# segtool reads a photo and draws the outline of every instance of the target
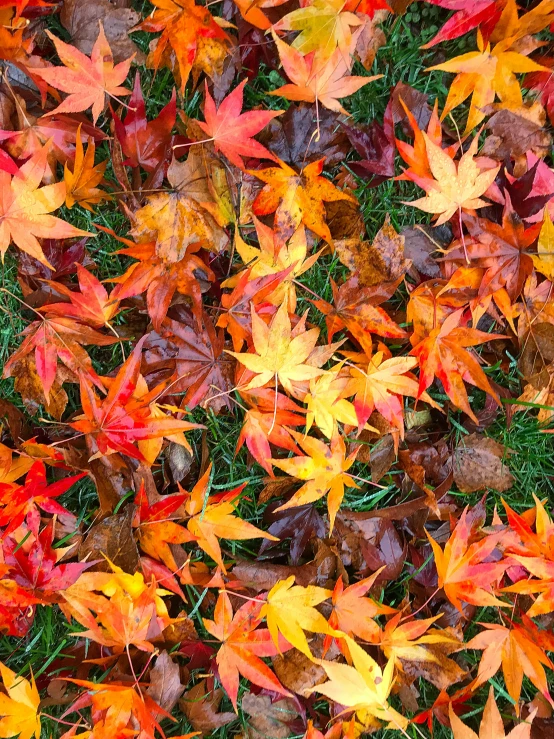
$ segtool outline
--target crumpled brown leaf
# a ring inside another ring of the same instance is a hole
[[[93,525],[80,547],[79,552],[79,560],[100,560],[95,567],[96,570],[111,572],[111,568],[106,558],[126,572],[131,574],[139,570],[139,554],[132,530],[133,506],[127,505],[122,512],[110,516],[97,524]]]
[[[62,6],[60,14],[61,23],[71,36],[71,44],[85,54],[90,56],[92,48],[98,36],[99,26],[99,21],[102,22],[106,37],[110,45],[114,59],[117,64],[135,54],[135,63],[143,64],[145,60],[145,55],[128,35],[129,30],[141,20],[140,15],[135,11],[118,3],[113,3],[108,0],[66,0]]]
[[[243,736],[246,739],[285,739],[297,733],[289,728],[288,724],[297,719],[299,715],[294,703],[291,699],[286,698],[278,700],[272,703],[270,697],[266,695],[255,695],[247,691],[242,698],[242,709],[249,717]]]
[[[206,679],[204,679],[187,691],[179,703],[180,708],[186,716],[195,731],[199,731],[202,736],[210,734],[217,729],[228,724],[237,718],[234,712],[217,712],[225,692],[220,688],[209,690]]]
[[[452,464],[455,483],[461,492],[468,493],[485,490],[489,488],[502,492],[510,488],[514,483],[514,478],[504,461],[508,451],[503,445],[492,439],[477,433],[474,433],[463,438],[453,455]]]

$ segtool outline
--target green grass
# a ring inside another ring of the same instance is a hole
[[[398,18],[386,24],[387,44],[379,51],[371,74],[383,74],[382,78],[363,88],[345,103],[355,122],[367,123],[376,118],[381,122],[391,87],[402,81],[428,94],[432,105],[436,97],[443,104],[451,77],[441,73],[425,71],[443,50],[449,58],[473,47],[474,35],[454,42],[441,49],[421,50],[420,45],[432,37],[446,16],[438,8],[413,4],[404,18]],[[506,461],[516,480],[515,486],[504,494],[505,500],[518,511],[533,506],[533,494],[553,503],[554,481],[553,437],[543,433],[536,420],[536,411],[530,409],[515,415],[509,428],[503,413],[487,432],[511,451]],[[218,491],[249,480],[240,506],[241,516],[253,522],[259,522],[264,508],[256,503],[264,474],[260,467],[250,465],[244,448],[235,456],[235,446],[241,423],[242,412],[238,408],[226,415],[217,416],[197,410],[193,417],[207,426],[206,436],[211,458],[216,461],[211,489]],[[22,674],[33,671],[37,678],[48,672],[50,661],[64,656],[73,642],[62,614],[55,608],[38,608],[34,624],[27,636],[21,639],[0,637],[0,658]],[[375,236],[388,212],[396,228],[425,221],[426,215],[402,203],[415,197],[419,189],[411,183],[389,181],[372,189],[360,182],[357,190],[369,240]],[[0,362],[4,363],[22,341],[19,335],[29,317],[15,298],[2,292],[0,300],[4,315],[0,330]],[[94,223],[100,223],[125,236],[129,225],[113,201],[101,206],[94,215],[78,207],[60,214],[78,227],[95,232]],[[345,506],[361,512],[399,501],[398,476],[386,477],[384,490],[368,485],[346,495]],[[128,262],[115,253],[121,245],[105,233],[98,233],[89,243],[88,248],[97,265],[99,278],[107,279],[121,273]],[[140,69],[148,116],[154,116],[171,97],[172,77],[165,69],[154,76],[150,70]],[[308,288],[327,300],[331,299],[330,278],[339,279],[345,270],[335,256],[325,256],[301,280]],[[267,91],[281,84],[279,72],[263,70],[247,91],[248,105],[269,104],[274,108],[287,107],[287,101],[267,97]],[[91,523],[97,499],[93,486],[86,480],[64,495],[62,503]],[[90,351],[99,374],[108,374],[120,364],[120,353],[118,347]],[[2,287],[22,298],[17,280],[15,259],[8,253],[2,272]],[[233,556],[255,559],[258,542],[228,542],[225,549]],[[187,93],[180,104],[189,115],[198,116],[201,95],[198,91]],[[14,392],[12,380],[1,380],[0,396],[22,407],[20,397]],[[496,371],[495,380],[517,391],[519,380],[514,362],[508,377]],[[248,719],[239,712],[237,722],[212,734],[220,739],[239,730]],[[195,607],[203,592],[189,589],[190,609],[196,609],[196,625],[201,628],[200,611]],[[183,734],[191,728],[184,717],[168,729],[168,736]],[[431,703],[437,693],[428,684],[422,684],[421,706]],[[43,737],[59,735],[60,725],[45,721]],[[363,479],[371,476],[368,466],[357,463],[352,471]],[[55,18],[48,21],[59,36],[68,40],[67,34]],[[484,690],[471,704],[479,714],[486,697]],[[135,34],[138,44],[146,51],[150,34]],[[435,724],[435,739],[450,737],[452,733]],[[311,304],[299,289],[299,311],[309,309]],[[191,435],[191,442],[197,454],[201,452],[200,433]],[[109,150],[105,143],[98,146],[98,160],[108,157]],[[461,504],[476,502],[480,496],[458,495]],[[309,317],[323,327],[323,317],[311,308]],[[501,503],[499,497],[491,493],[488,498],[490,510]],[[399,736],[398,732],[384,730],[375,736],[384,738]],[[452,441],[457,442],[462,433],[456,426],[451,426]],[[69,413],[77,408],[77,394],[72,392]],[[422,735],[411,725],[407,735],[415,737]],[[501,678],[496,677],[497,692],[503,693]],[[141,11],[144,16],[150,7],[145,2]],[[108,168],[108,178],[115,181],[113,172]],[[354,73],[368,74],[359,66]],[[220,710],[230,710],[227,700]],[[527,689],[527,696],[532,697],[533,691]],[[54,715],[62,711],[48,709]]]

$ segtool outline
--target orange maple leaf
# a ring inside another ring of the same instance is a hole
[[[487,393],[500,405],[500,400],[476,358],[465,348],[476,346],[491,340],[505,338],[504,335],[488,333],[462,325],[468,322],[469,318],[464,318],[464,309],[459,309],[446,318],[440,327],[433,329],[429,336],[412,349],[410,354],[417,358],[420,369],[420,377],[418,395],[418,400],[431,384],[435,376],[442,382],[445,391],[455,406],[461,409],[477,423],[477,419],[469,403],[464,381],[468,382]]]
[[[260,658],[273,656],[292,647],[281,639],[278,646],[274,645],[269,629],[257,629],[262,620],[260,613],[262,602],[255,600],[249,601],[239,608],[234,615],[228,592],[221,592],[214,611],[214,620],[203,619],[206,630],[222,643],[216,658],[220,680],[228,695],[236,712],[240,674],[259,687],[285,695],[291,695],[282,685],[270,669]]]
[[[208,491],[211,473],[211,464],[188,496],[185,509],[190,518],[187,524],[188,530],[197,543],[218,565],[224,573],[226,573],[218,538],[223,538],[234,541],[261,538],[277,541],[279,539],[259,529],[252,524],[236,516],[236,506],[234,502],[246,485],[246,483],[219,496],[209,496]]]
[[[3,258],[11,242],[46,266],[51,267],[44,254],[38,238],[58,238],[62,239],[90,235],[86,232],[50,214],[64,203],[66,195],[66,185],[62,182],[39,187],[47,168],[47,158],[51,143],[47,143],[22,165],[19,172],[12,177],[0,168],[0,233],[0,254]]]
[[[501,601],[492,593],[503,574],[509,564],[506,560],[492,560],[491,555],[501,540],[504,532],[491,534],[470,544],[470,539],[476,536],[475,526],[468,517],[468,509],[465,508],[453,532],[444,549],[427,533],[428,538],[433,550],[438,576],[438,584],[452,604],[463,614],[461,601],[478,606],[495,606],[506,607],[510,605]]]
[[[131,94],[128,89],[121,86],[127,76],[133,57],[114,65],[112,53],[101,23],[99,23],[99,34],[89,57],[73,46],[62,41],[48,31],[48,35],[54,44],[59,57],[64,66],[35,69],[35,73],[53,87],[69,94],[58,107],[48,113],[49,116],[61,113],[73,113],[83,111],[91,107],[93,119],[95,123],[104,109],[107,95],[114,98]]]
[[[119,452],[145,462],[149,452],[148,441],[168,437],[184,446],[188,446],[183,433],[192,429],[205,427],[167,416],[155,402],[160,392],[159,386],[149,393],[140,372],[141,350],[145,335],[138,343],[133,351],[110,384],[107,396],[101,400],[96,393],[89,379],[81,375],[80,385],[83,414],[79,416],[70,424],[75,430],[91,436],[99,449],[94,456],[99,456]],[[144,453],[140,448],[141,443],[145,444]],[[135,441],[139,443],[139,448],[134,446]]]
[[[243,93],[247,80],[245,79],[216,107],[213,99],[210,94],[206,82],[204,112],[205,122],[197,121],[198,125],[208,136],[212,137],[216,151],[220,150],[232,164],[242,169],[244,168],[243,156],[276,160],[274,155],[252,137],[258,133],[275,117],[281,115],[282,111],[270,111],[254,110],[242,113],[243,99]]]
[[[255,215],[262,216],[275,212],[275,229],[284,240],[290,238],[302,221],[307,228],[328,242],[332,241],[330,230],[325,221],[324,202],[344,200],[356,202],[354,197],[338,189],[327,179],[320,176],[323,170],[324,158],[306,165],[300,174],[279,159],[280,167],[271,167],[266,169],[248,171],[266,184],[254,201],[252,208]]]

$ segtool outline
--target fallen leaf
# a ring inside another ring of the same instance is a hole
[[[179,703],[179,707],[187,717],[194,730],[199,731],[202,736],[208,735],[235,720],[237,715],[233,712],[219,712],[219,707],[225,692],[219,688],[208,689],[207,680],[203,679],[184,694]]]
[[[68,0],[63,3],[60,14],[61,23],[68,32],[73,45],[84,54],[90,55],[98,34],[99,21],[103,22],[106,34],[106,39],[110,46],[115,62],[120,63],[134,55],[134,62],[141,65],[146,57],[128,35],[130,29],[139,22],[140,18],[139,14],[130,8],[105,0],[96,0],[92,2],[85,0]]]
[[[268,695],[255,695],[249,691],[242,696],[241,708],[248,716],[244,735],[248,739],[265,739],[269,736],[273,739],[287,739],[295,734],[288,724],[294,722],[299,716],[297,707],[294,701],[288,698],[272,701]]]
[[[455,482],[460,491],[466,493],[473,493],[491,488],[500,492],[510,489],[514,483],[514,478],[504,461],[508,453],[504,446],[493,439],[476,433],[467,436],[463,436],[452,457],[452,466]]]

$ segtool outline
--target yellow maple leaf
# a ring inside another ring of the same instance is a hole
[[[2,259],[12,241],[20,249],[47,266],[51,267],[45,257],[38,238],[62,239],[90,235],[90,234],[50,214],[64,203],[66,191],[66,183],[60,182],[39,187],[42,181],[48,165],[47,158],[51,143],[50,139],[42,149],[37,150],[35,154],[22,165],[18,174],[12,177],[6,172],[0,169],[0,191],[2,195],[0,199],[0,255]]]
[[[260,617],[267,619],[267,625],[275,645],[279,648],[279,633],[283,636],[286,640],[309,658],[314,659],[304,631],[331,635],[340,634],[331,628],[322,614],[315,607],[331,596],[332,591],[312,585],[305,587],[294,585],[295,577],[291,576],[285,580],[281,580],[269,591],[266,602],[260,612]]]
[[[531,255],[536,270],[545,276],[551,281],[554,281],[554,227],[547,207],[544,211],[544,219],[539,236],[537,249],[538,255]]]
[[[290,433],[299,445],[309,456],[298,456],[286,459],[272,459],[271,463],[286,473],[306,482],[287,502],[275,510],[279,511],[313,502],[328,494],[327,502],[330,522],[330,533],[333,529],[335,518],[343,499],[345,487],[358,487],[347,471],[354,462],[359,447],[347,457],[345,443],[343,437],[337,434],[332,438],[329,446],[319,439],[303,435],[289,429]]]
[[[339,376],[341,365],[336,366],[318,378],[311,380],[309,392],[304,399],[308,409],[306,417],[306,434],[310,429],[314,422],[325,436],[330,439],[336,434],[338,422],[352,426],[358,426],[358,418],[353,404],[344,398],[344,392],[349,382],[348,377]]]
[[[191,517],[187,525],[188,530],[196,538],[196,543],[215,561],[224,573],[226,573],[218,538],[222,538],[235,541],[257,538],[263,538],[273,541],[278,541],[279,539],[259,529],[252,524],[239,518],[236,514],[236,506],[235,502],[245,485],[240,486],[230,491],[219,502],[210,502],[208,491],[211,469],[211,464],[202,477],[195,485],[185,506],[186,511]]]
[[[278,234],[253,216],[259,243],[259,247],[248,244],[244,241],[237,228],[235,236],[235,249],[243,261],[250,269],[250,280],[260,277],[277,273],[291,268],[285,279],[281,280],[278,286],[266,299],[270,304],[278,306],[286,302],[289,311],[294,313],[296,306],[296,292],[294,280],[313,266],[321,254],[321,250],[308,258],[308,253],[305,228],[302,224],[293,234],[287,243]],[[240,278],[240,273],[222,283],[222,287],[235,287]]]
[[[28,680],[18,675],[0,661],[0,672],[7,694],[0,694],[0,737],[15,737],[19,735],[19,739],[29,739],[34,735],[36,739],[40,739],[41,729],[40,715],[38,713],[40,699],[34,679]]]
[[[426,212],[439,215],[435,225],[441,225],[450,219],[455,212],[464,209],[475,209],[489,205],[480,197],[493,182],[501,166],[482,172],[473,158],[477,152],[478,140],[476,136],[468,149],[462,156],[457,164],[438,146],[430,139],[426,133],[422,132],[425,143],[430,169],[435,179],[435,186],[428,191],[426,196],[417,200],[405,203],[418,208]]]
[[[86,209],[92,212],[92,206],[112,197],[96,186],[102,182],[107,164],[107,160],[94,166],[95,152],[95,145],[94,140],[90,138],[85,154],[81,137],[81,125],[79,125],[76,138],[75,158],[72,172],[66,161],[64,168],[64,179],[66,187],[66,198],[65,203],[68,208],[72,208],[77,203]]]
[[[390,658],[384,669],[350,637],[344,636],[352,659],[352,665],[322,660],[318,661],[327,673],[328,681],[313,688],[309,692],[316,692],[345,707],[355,709],[357,718],[367,730],[380,726],[379,721],[387,721],[389,729],[404,730],[408,724],[408,720],[388,705],[388,699],[394,680],[394,660]]]
[[[528,73],[536,71],[551,71],[510,48],[513,43],[512,37],[499,43],[491,50],[490,45],[485,46],[479,30],[477,35],[478,51],[463,54],[444,63],[428,68],[428,71],[443,71],[457,74],[450,88],[441,119],[443,119],[471,95],[471,103],[465,133],[467,134],[485,118],[483,108],[493,103],[497,95],[503,105],[519,107],[523,105],[521,89],[515,75],[517,73]]]
[[[288,13],[273,26],[274,31],[300,31],[290,46],[304,55],[314,51],[316,57],[321,60],[327,60],[338,48],[345,59],[349,61],[354,44],[351,29],[362,25],[363,21],[352,12],[344,11],[345,0],[314,0],[311,4]]]
[[[319,333],[319,328],[305,329],[304,322],[300,321],[293,331],[287,307],[284,303],[273,317],[269,325],[257,314],[254,306],[252,306],[252,332],[254,353],[239,353],[225,350],[256,375],[243,389],[252,389],[264,386],[271,381],[279,382],[291,394],[296,394],[291,383],[309,380],[322,374],[323,370],[306,363],[315,348]]]

